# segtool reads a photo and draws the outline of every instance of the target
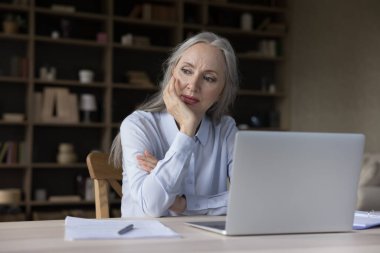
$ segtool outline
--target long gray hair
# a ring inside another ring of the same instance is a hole
[[[141,110],[149,112],[160,112],[166,110],[166,107],[163,98],[163,92],[170,80],[174,69],[185,51],[194,45],[200,43],[204,43],[212,45],[221,50],[224,56],[226,66],[225,81],[225,85],[219,100],[214,105],[210,107],[206,113],[214,122],[218,122],[222,116],[228,114],[234,102],[238,88],[239,83],[237,63],[235,53],[229,41],[226,39],[210,32],[203,32],[189,38],[182,43],[175,47],[170,56],[163,64],[163,69],[164,75],[162,80],[159,84],[160,90],[147,101],[137,107],[137,110]],[[115,167],[122,167],[122,151],[120,133],[115,138],[111,146],[110,159],[110,163],[113,163]]]

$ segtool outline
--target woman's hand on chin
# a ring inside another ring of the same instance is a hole
[[[178,86],[178,80],[173,76],[165,89],[163,94],[163,98],[167,109],[170,114],[174,117],[176,121],[179,125],[180,131],[189,136],[194,136],[196,132],[196,128],[197,128],[203,116],[203,115],[198,116],[182,101],[180,97],[177,93],[175,87]]]

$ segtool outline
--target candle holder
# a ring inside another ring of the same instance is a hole
[[[97,110],[96,99],[94,95],[90,94],[82,94],[80,100],[80,108],[84,113],[83,122],[87,123],[91,122],[91,118],[90,116],[91,112],[93,112]]]

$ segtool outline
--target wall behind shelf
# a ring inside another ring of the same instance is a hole
[[[310,0],[293,0],[290,7],[291,27],[290,38],[292,47],[289,59],[290,70],[289,74],[291,86],[291,122],[292,130],[312,131],[353,132],[363,132],[366,136],[366,152],[380,153],[380,98],[380,73],[379,69],[380,61],[380,35],[379,31],[380,15],[380,1],[374,0],[334,0],[330,1]]]

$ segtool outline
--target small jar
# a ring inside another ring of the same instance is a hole
[[[253,21],[252,15],[249,13],[243,13],[241,17],[241,28],[242,30],[246,30],[248,31],[252,29]]]
[[[76,159],[76,155],[73,153],[59,153],[57,156],[57,162],[60,164],[66,164],[75,163]]]
[[[75,153],[74,152],[74,148],[72,144],[68,143],[61,143],[59,146],[59,151],[57,155],[57,162],[60,164],[66,164],[75,163],[77,159],[77,157]]]

